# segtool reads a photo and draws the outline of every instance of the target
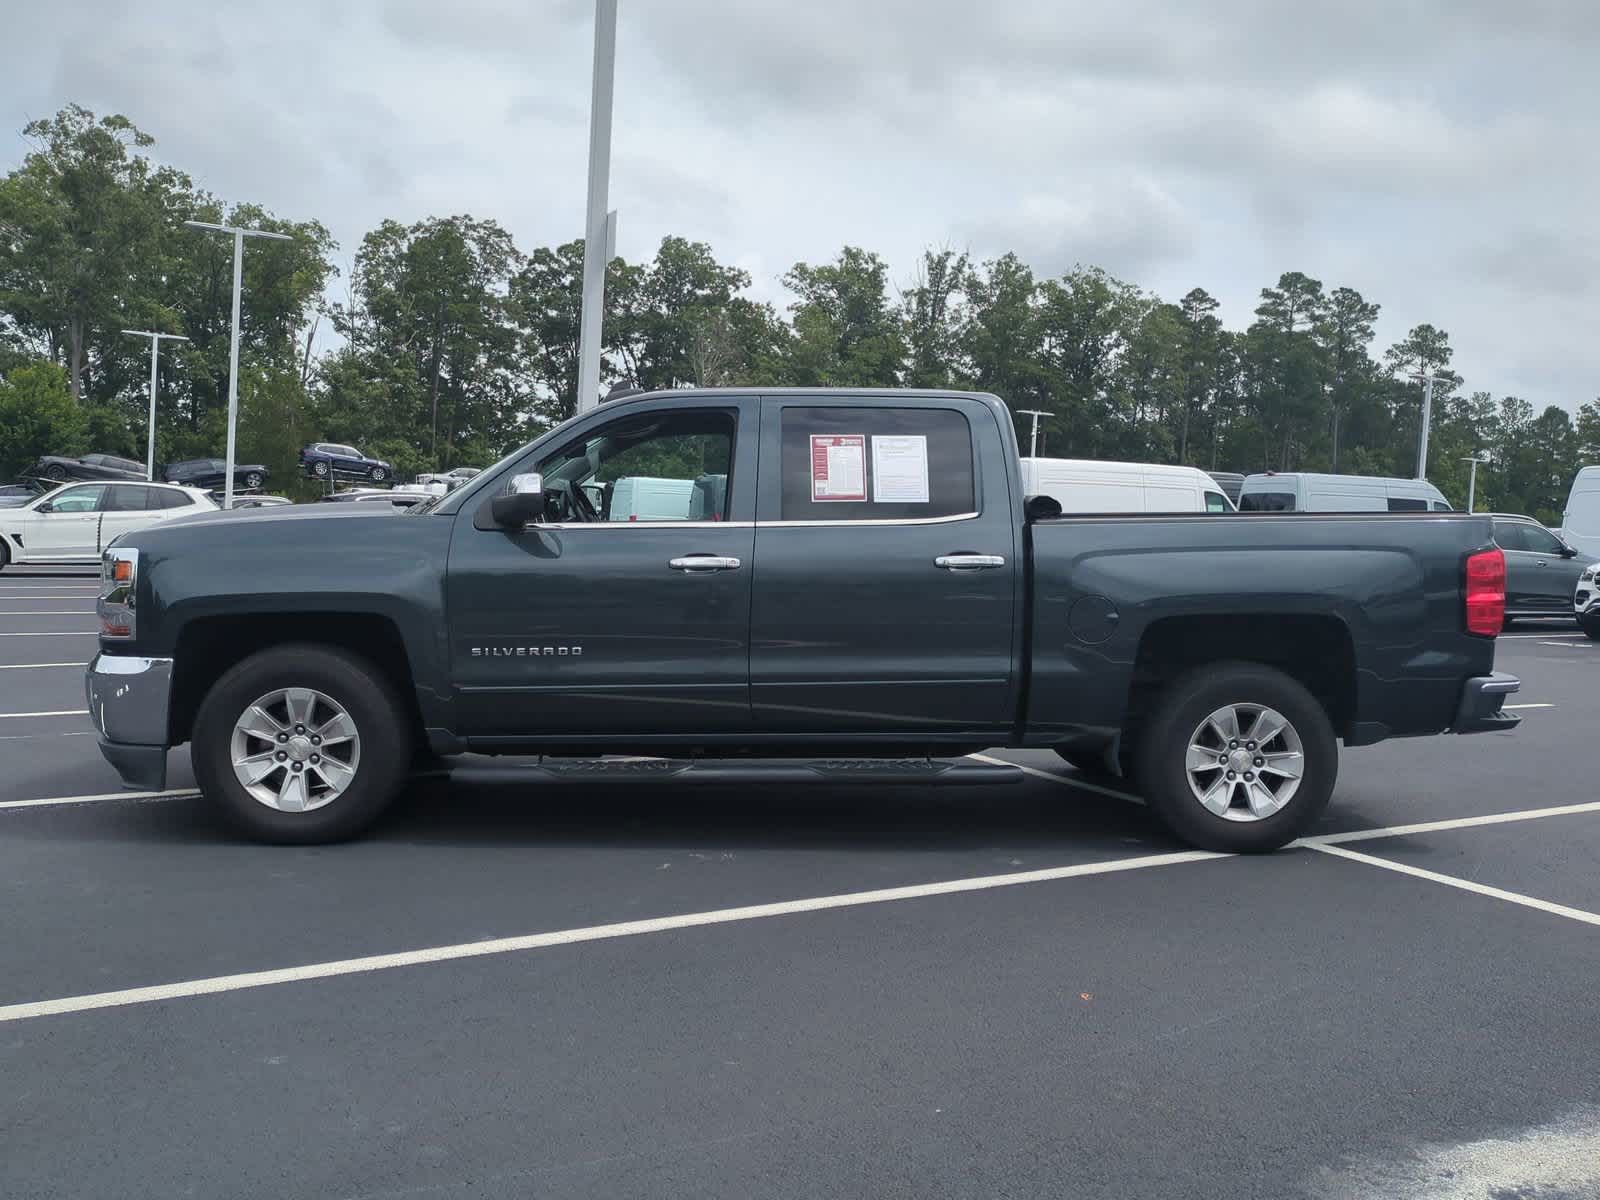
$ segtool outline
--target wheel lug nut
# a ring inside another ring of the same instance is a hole
[[[1235,772],[1231,770],[1227,771],[1227,779],[1231,780],[1236,778]]]
[[[1237,740],[1231,740],[1229,743],[1229,749],[1236,749],[1239,744]]]
[[[312,764],[316,764],[320,762],[320,755],[314,753],[310,756],[310,760],[309,760]]]
[[[292,763],[292,770],[298,774],[302,769],[302,764],[298,762]]]
[[[1225,765],[1228,761],[1228,754],[1219,754],[1217,760],[1219,764]]]
[[[280,762],[285,761],[287,757],[286,753],[282,751],[278,751],[275,755],[275,759]]]
[[[275,736],[278,743],[285,743],[288,739],[288,735],[285,733],[280,733]]]
[[[1254,761],[1254,765],[1259,768],[1264,765],[1264,759],[1260,757],[1256,757]]]
[[[320,736],[314,735],[310,738],[312,745],[320,745],[321,741]]]
[[[1244,779],[1247,781],[1251,781],[1255,778],[1253,772],[1247,771],[1244,774]]]
[[[1248,741],[1246,744],[1246,748],[1252,750],[1256,749],[1256,743],[1253,741]]]
[[[295,724],[295,734],[305,734],[305,729],[304,725],[300,724]]]

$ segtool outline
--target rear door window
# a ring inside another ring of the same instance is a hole
[[[1212,513],[1227,513],[1232,509],[1225,496],[1219,493],[1207,491],[1205,495],[1205,511]]]
[[[931,519],[977,514],[977,484],[971,428],[965,414],[953,409],[924,408],[784,406],[781,417],[781,519],[785,521],[857,521]]]
[[[170,489],[158,489],[157,498],[162,509],[173,509],[187,507],[193,504],[192,498],[186,493]]]
[[[102,511],[123,513],[132,512],[141,512],[157,506],[150,503],[149,488],[137,485],[113,485],[108,489],[109,495]]]
[[[1282,512],[1295,510],[1295,495],[1291,492],[1253,492],[1242,494],[1239,505],[1240,511],[1251,512]]]
[[[1428,503],[1425,499],[1407,497],[1389,496],[1387,503],[1388,512],[1404,512],[1427,511]]]

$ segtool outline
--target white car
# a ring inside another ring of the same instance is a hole
[[[1573,602],[1574,614],[1582,631],[1592,640],[1600,641],[1600,563],[1592,563],[1584,568],[1576,585]]]
[[[218,505],[201,489],[157,483],[85,482],[61,486],[18,508],[0,509],[0,569],[9,563],[97,563],[103,550],[120,534],[197,513],[218,511]]]
[[[458,467],[448,472],[442,473],[427,473],[416,475],[415,484],[420,485],[443,484],[447,489],[451,490],[470,479],[479,473],[479,469],[471,467]]]

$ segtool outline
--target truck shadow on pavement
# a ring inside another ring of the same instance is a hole
[[[1142,808],[1113,799],[1081,794],[1043,781],[996,787],[925,788],[897,785],[842,786],[828,783],[761,788],[703,783],[618,786],[518,782],[513,774],[502,781],[451,782],[424,778],[413,782],[361,841],[468,847],[668,848],[685,846],[734,850],[1018,850],[1033,856],[1042,851],[1089,857],[1180,849]],[[15,836],[61,839],[66,821],[73,839],[116,842],[237,844],[241,841],[200,796],[93,806],[92,811],[56,811],[48,821],[12,831]]]

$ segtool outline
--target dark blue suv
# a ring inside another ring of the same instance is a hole
[[[333,443],[312,443],[303,448],[300,455],[301,470],[309,477],[325,479],[335,476],[364,478],[376,484],[392,480],[394,470],[388,462],[367,457],[351,445]]]

